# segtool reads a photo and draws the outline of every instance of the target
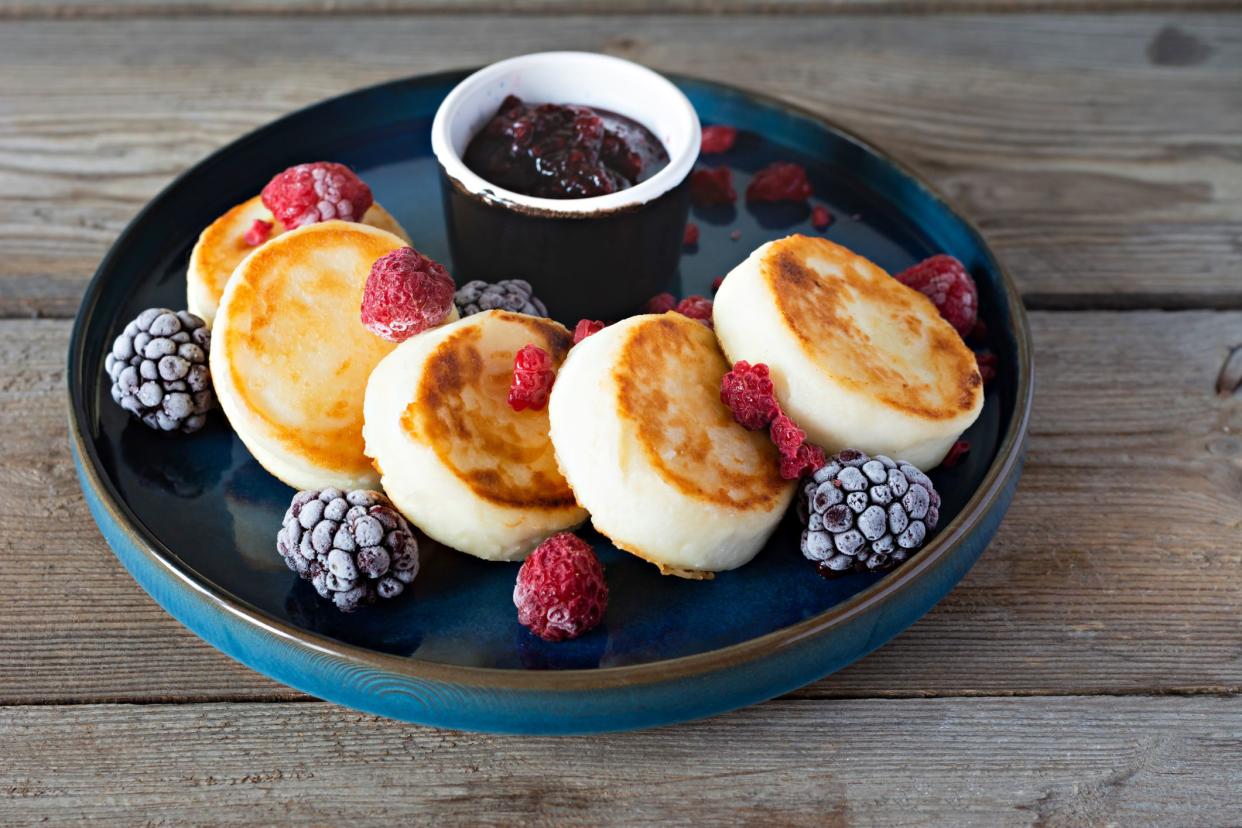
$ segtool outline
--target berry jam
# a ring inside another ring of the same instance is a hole
[[[550,104],[528,104],[513,95],[503,101],[497,113],[471,141],[463,158],[467,167],[486,180],[511,191],[534,197],[563,199],[593,197],[626,189],[650,177],[668,164],[668,154],[657,138],[644,126],[619,114],[576,105]]]

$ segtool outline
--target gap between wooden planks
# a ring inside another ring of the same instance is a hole
[[[1242,343],[1242,312],[1033,313],[1037,384],[1027,468],[1016,498],[994,542],[970,574],[941,604],[900,638],[852,667],[793,695],[800,697],[1043,694],[1236,692],[1241,683],[1242,548],[1234,541],[1242,524],[1242,408],[1236,395],[1216,393],[1217,380],[1231,347]],[[146,596],[112,557],[85,509],[65,444],[64,365],[68,321],[0,321],[0,583],[6,584],[0,619],[0,702],[287,699],[298,695],[235,664],[179,626]]]
[[[835,119],[914,166],[973,217],[1020,283],[1028,305],[1037,308],[1242,308],[1242,15],[1162,13],[1121,15],[704,17],[567,16],[209,17],[100,21],[6,21],[0,28],[0,316],[72,316],[86,281],[128,220],[181,170],[250,129],[306,103],[392,78],[484,63],[510,54],[550,48],[599,49],[668,70],[714,78],[785,97]]]

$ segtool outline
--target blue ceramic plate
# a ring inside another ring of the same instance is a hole
[[[518,564],[487,563],[428,543],[421,573],[406,598],[349,615],[339,614],[285,568],[274,549],[275,535],[292,491],[263,471],[217,413],[204,431],[191,437],[158,435],[129,418],[111,402],[102,367],[105,351],[125,322],[146,306],[184,307],[186,259],[199,231],[229,207],[255,194],[274,173],[297,162],[329,158],[355,167],[426,254],[450,261],[428,128],[439,102],[466,73],[456,72],[393,82],[330,100],[281,119],[219,151],[183,175],[144,209],[116,242],[85,293],[69,349],[71,438],[87,503],[107,540],[135,579],[169,612],[207,641],[256,670],[316,696],[382,715],[445,727],[492,731],[552,733],[630,729],[706,716],[776,696],[839,669],[886,642],[926,612],[963,576],[993,536],[1017,483],[1031,395],[1030,347],[1022,306],[1013,285],[976,231],[906,169],[834,124],[775,100],[700,80],[676,79],[706,123],[729,123],[743,130],[733,151],[707,160],[731,165],[739,193],[753,171],[776,159],[805,164],[819,199],[837,218],[824,234],[895,272],[935,252],[950,252],[965,262],[979,283],[982,310],[999,363],[999,378],[988,390],[983,414],[967,435],[974,447],[962,465],[932,475],[943,496],[942,529],[918,556],[888,577],[861,576],[825,582],[799,554],[797,519],[791,514],[752,564],[703,583],[675,579],[593,537],[607,569],[612,599],[603,625],[576,641],[549,645],[520,628],[510,599]],[[683,256],[676,292],[710,294],[710,284],[762,242],[796,231],[813,233],[806,207],[739,207],[694,212],[702,242]]]

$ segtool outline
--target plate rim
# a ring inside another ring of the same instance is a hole
[[[484,689],[541,692],[612,689],[671,682],[771,658],[809,639],[821,637],[877,605],[886,604],[914,586],[978,528],[1020,464],[1030,420],[1034,386],[1033,346],[1024,304],[1013,277],[972,220],[908,164],[825,115],[778,96],[683,73],[662,73],[675,83],[688,82],[760,102],[818,124],[888,164],[960,222],[990,259],[1001,279],[1016,349],[1017,372],[1013,415],[984,478],[955,518],[909,563],[818,614],[785,627],[723,647],[678,657],[610,667],[537,670],[459,665],[390,654],[343,642],[283,621],[227,592],[179,560],[170,548],[148,531],[106,476],[91,440],[84,368],[85,332],[103,291],[104,281],[114,262],[133,241],[163,199],[204,168],[220,162],[237,147],[284,128],[286,122],[338,104],[344,99],[413,84],[429,85],[467,76],[479,66],[402,77],[352,90],[306,105],[280,116],[223,145],[184,170],[145,204],[111,245],[86,287],[70,333],[67,369],[69,437],[82,482],[88,486],[115,526],[145,559],[227,615],[291,645],[410,679]]]

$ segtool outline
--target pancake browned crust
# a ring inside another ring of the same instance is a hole
[[[211,368],[223,408],[239,437],[269,472],[295,488],[374,486],[378,479],[363,452],[363,394],[371,369],[396,346],[366,330],[358,317],[362,293],[372,262],[406,243],[391,233],[357,223],[329,221],[300,228],[262,246],[242,263],[226,289],[213,332]]]
[[[286,232],[281,223],[275,220],[258,195],[232,208],[203,230],[192,251],[187,271],[187,308],[211,325],[228,280],[240,262],[257,248],[245,242],[244,235],[257,219],[273,223],[268,242]],[[388,231],[410,243],[407,234],[395,219],[378,204],[373,204],[362,217],[362,223]]]

